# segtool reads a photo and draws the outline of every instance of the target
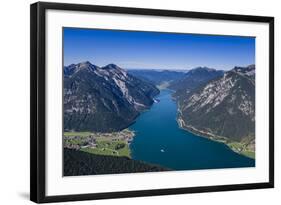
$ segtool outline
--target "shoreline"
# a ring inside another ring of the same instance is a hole
[[[229,141],[226,137],[218,136],[211,133],[200,130],[197,129],[192,126],[185,125],[185,124],[182,118],[181,118],[179,114],[178,117],[176,119],[180,129],[182,129],[198,136],[221,143],[225,144],[230,149],[236,153],[249,158],[255,160],[255,151],[250,150],[245,148],[246,145],[242,142]]]
[[[138,111],[138,113],[131,122],[127,125],[118,130],[111,132],[103,132],[81,131],[83,132],[77,131],[63,131],[63,147],[65,148],[78,150],[83,151],[89,153],[100,155],[122,157],[127,157],[132,160],[132,151],[130,146],[135,136],[135,131],[130,129],[131,126],[136,123],[139,116],[143,113],[149,111],[154,104],[160,102],[156,98],[161,92],[159,89],[159,93],[153,97],[153,102],[148,106],[144,109]],[[123,145],[120,149],[117,144],[125,144],[125,148]],[[123,150],[121,154],[119,154],[119,149]],[[114,148],[113,145],[116,145]]]

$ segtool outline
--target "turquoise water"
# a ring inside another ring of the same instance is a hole
[[[202,169],[225,168],[250,167],[255,166],[255,160],[243,156],[236,153],[229,149],[226,145],[200,137],[189,132],[179,128],[176,120],[177,112],[177,108],[176,104],[171,97],[172,91],[166,90],[162,90],[157,98],[161,101],[153,105],[150,110],[143,113],[139,116],[134,124],[129,127],[130,129],[135,131],[136,135],[130,146],[132,153],[132,158],[138,160],[160,165],[175,170],[191,170]]]

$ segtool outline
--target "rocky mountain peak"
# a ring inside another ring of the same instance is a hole
[[[255,71],[255,64],[250,65],[245,67],[240,67],[236,66],[231,70],[233,71],[246,74],[249,72],[251,72]]]
[[[153,85],[131,76],[123,69],[113,64],[102,67],[95,66],[88,61],[64,67],[64,126],[65,130],[87,130],[105,132],[118,131],[131,124],[139,114],[139,112],[151,106],[153,102],[153,97],[159,93],[159,90]]]
[[[197,87],[202,85],[215,78],[223,76],[224,72],[223,71],[210,68],[206,67],[197,67],[187,72],[183,78],[172,84],[171,84],[170,88],[176,90],[176,92],[175,96],[182,96],[189,93],[189,92]]]
[[[88,66],[93,65],[89,62],[91,61],[83,61],[85,62],[78,63],[78,65],[83,66]]]
[[[84,61],[86,62],[82,62],[77,64],[71,64],[68,66],[64,66],[64,75],[67,77],[69,77],[78,72],[82,70],[94,71],[95,70],[99,67],[97,66],[92,64],[88,61]]]
[[[109,64],[103,67],[101,68],[104,69],[122,69],[120,67],[115,64]]]
[[[237,67],[237,66],[235,67],[231,70],[228,72],[232,72],[245,77],[249,79],[254,85],[255,83],[255,65],[253,64],[251,65],[250,65],[246,67]]]
[[[98,66],[92,64],[88,61],[85,61],[77,64],[77,68],[78,70],[87,69],[92,71],[98,68]]]
[[[224,72],[220,70],[212,69],[214,68],[204,67],[197,67],[195,68],[194,68],[187,72],[186,74],[187,78],[189,76],[193,78],[195,77],[199,77],[201,78],[203,76],[210,76],[215,75],[213,76],[219,75],[223,75]]]

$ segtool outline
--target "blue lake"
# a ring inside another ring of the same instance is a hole
[[[168,90],[161,90],[161,92],[157,98],[161,101],[158,103],[154,103],[150,110],[144,112],[139,116],[134,124],[129,127],[130,129],[135,131],[136,135],[130,146],[133,159],[140,160],[172,169],[177,170],[191,170],[202,169],[225,168],[250,167],[255,166],[255,160],[245,157],[234,152],[224,144],[209,140],[205,138],[196,135],[190,132],[180,129],[176,121],[177,113],[177,106],[171,97],[172,91]]]

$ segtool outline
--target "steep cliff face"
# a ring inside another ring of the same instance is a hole
[[[119,130],[125,128],[131,124],[139,114],[139,112],[150,107],[153,103],[153,97],[159,93],[159,90],[153,85],[147,82],[145,82],[129,74],[123,69],[113,64],[110,64],[104,67],[99,67],[94,65],[89,62],[82,62],[84,63],[74,64],[64,67],[64,130],[85,131],[92,131],[107,132]]]
[[[246,67],[236,67],[225,73],[222,77],[212,80],[189,93],[185,93],[178,96],[179,116],[179,122],[181,126],[197,133],[218,139],[222,139],[231,142],[243,142],[252,150],[254,150],[255,128],[255,66],[253,65]]]

